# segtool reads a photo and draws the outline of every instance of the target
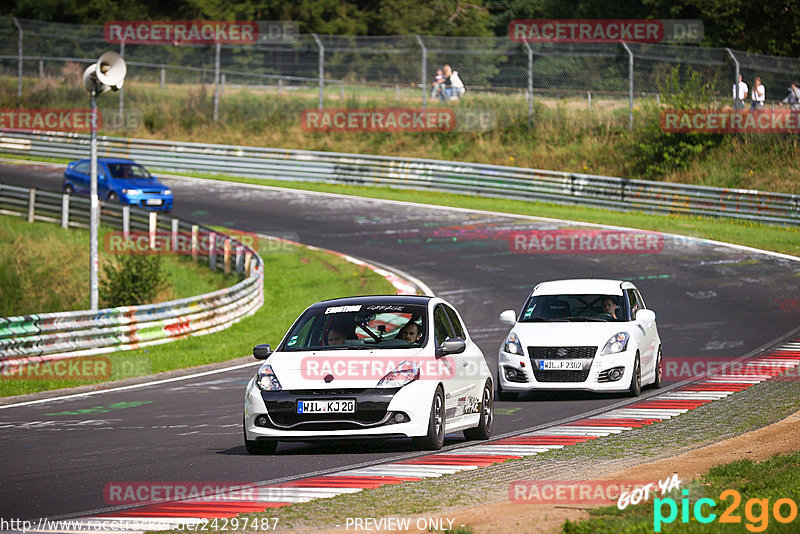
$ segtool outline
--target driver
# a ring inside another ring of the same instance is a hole
[[[422,334],[417,323],[410,321],[400,329],[395,339],[401,339],[410,343],[414,343],[418,341],[422,338]]]
[[[614,298],[610,296],[605,296],[601,302],[602,312],[611,316],[613,320],[617,320],[616,311],[617,307],[618,307]]]
[[[327,345],[331,346],[338,345],[345,345],[345,337],[342,331],[338,329],[334,328],[329,331],[327,335]]]

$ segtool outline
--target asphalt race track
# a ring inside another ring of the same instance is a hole
[[[800,263],[768,255],[689,240],[665,237],[655,253],[527,254],[511,251],[508,232],[553,230],[578,225],[287,190],[257,188],[233,184],[165,179],[176,195],[173,216],[296,240],[395,267],[420,279],[458,308],[494,371],[498,349],[509,328],[499,323],[498,314],[507,308],[519,309],[532,286],[543,280],[578,277],[629,279],[637,284],[649,307],[657,312],[665,362],[672,358],[734,359],[783,336],[797,326],[800,310],[780,305],[800,292]],[[255,370],[255,366],[203,377],[111,393],[0,410],[0,517],[27,519],[83,514],[105,508],[103,489],[108,482],[137,481],[216,481],[247,482],[271,480],[414,453],[407,442],[326,445],[283,442],[274,457],[248,456],[242,442],[241,420],[244,385]],[[595,410],[626,399],[620,395],[553,394],[512,403],[497,403],[495,435],[524,429]],[[17,167],[1,164],[0,183],[59,190],[62,171],[49,165]],[[454,435],[445,445],[459,443],[463,438]],[[263,256],[269,269],[269,251]],[[264,339],[275,346],[279,339]]]

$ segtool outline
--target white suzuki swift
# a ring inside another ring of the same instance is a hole
[[[497,399],[514,401],[520,393],[539,390],[584,390],[596,392],[628,392],[633,396],[639,396],[643,384],[660,387],[662,382],[661,343],[657,330],[655,313],[647,308],[638,290],[632,283],[616,280],[577,279],[546,282],[536,285],[517,318],[514,310],[505,310],[500,317],[500,321],[513,326],[499,352]]]
[[[278,441],[306,441],[375,438],[412,438],[420,449],[441,449],[446,433],[462,431],[467,439],[489,439],[493,423],[493,379],[481,350],[471,339],[459,315],[451,305],[436,297],[410,296],[366,296],[323,301],[310,306],[296,321],[273,353],[268,344],[254,347],[254,357],[265,360],[247,386],[244,405],[244,438],[247,451],[252,454],[269,454],[275,452]]]

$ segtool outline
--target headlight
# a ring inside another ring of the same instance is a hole
[[[165,196],[169,196],[173,194],[172,193],[170,189],[165,189],[163,192],[163,193]]]
[[[136,196],[142,194],[142,191],[139,189],[122,189],[122,193],[128,195],[132,196]]]
[[[263,364],[258,370],[256,378],[256,384],[258,388],[264,391],[279,391],[283,389],[277,377],[273,371],[271,365],[267,364]]]
[[[504,344],[504,351],[513,354],[524,355],[524,353],[521,344],[517,335],[512,332],[507,338]]]
[[[619,332],[610,338],[605,345],[600,354],[603,355],[622,352],[626,350],[629,338],[629,334],[626,332]]]
[[[387,388],[402,387],[418,379],[420,375],[420,367],[417,362],[407,361],[402,362],[379,381],[376,387]]]

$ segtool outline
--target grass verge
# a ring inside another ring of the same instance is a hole
[[[189,337],[164,344],[108,355],[111,363],[111,379],[116,380],[224,361],[250,354],[253,346],[259,343],[270,343],[275,346],[296,317],[309,305],[320,300],[344,296],[367,294],[392,294],[396,291],[386,280],[365,267],[356,265],[327,253],[288,245],[277,251],[262,240],[258,245],[265,262],[265,286],[264,305],[253,315],[243,319],[224,331],[203,336]],[[92,384],[100,381],[53,380],[5,380],[0,375],[0,397]]]

